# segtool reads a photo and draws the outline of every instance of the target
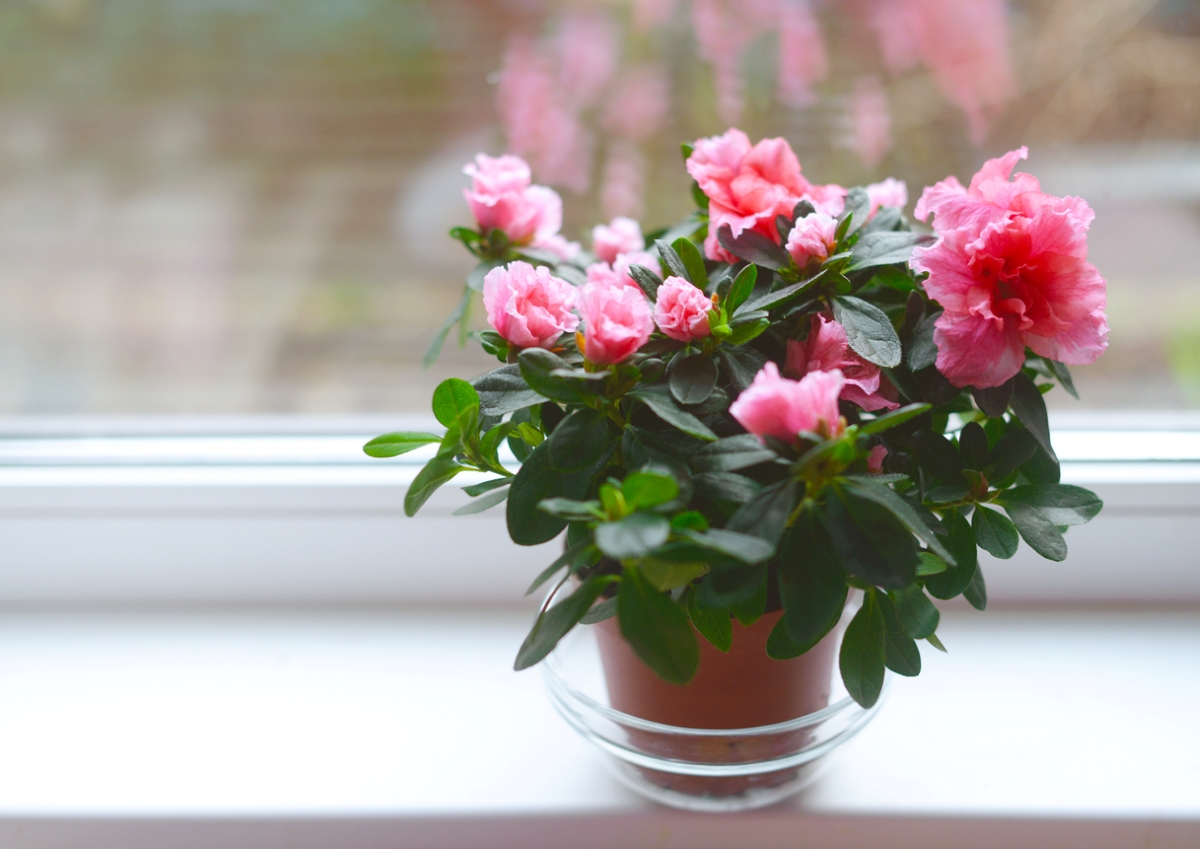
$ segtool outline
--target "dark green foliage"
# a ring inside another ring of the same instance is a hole
[[[844,682],[852,698],[864,707],[872,707],[878,699],[881,692],[885,673],[887,632],[884,616],[877,598],[877,590],[867,590],[863,604],[848,626],[843,641],[839,658],[839,667]]]
[[[669,597],[650,586],[635,567],[624,571],[618,591],[618,618],[622,634],[641,659],[666,681],[676,684],[686,684],[694,675],[699,663],[699,648],[688,614]]]

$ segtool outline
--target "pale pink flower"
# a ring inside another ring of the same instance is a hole
[[[607,146],[601,184],[601,208],[606,216],[624,215],[636,218],[644,213],[643,197],[645,182],[646,160],[636,143],[623,138],[613,138]]]
[[[827,76],[829,69],[829,62],[820,29],[809,0],[780,0],[779,21],[778,95],[781,102],[792,107],[804,107],[815,101],[811,85]]]
[[[923,220],[932,212],[938,240],[930,247],[913,249],[912,269],[930,274],[923,285],[927,293],[945,309],[935,324],[934,340],[938,348],[937,367],[955,386],[993,387],[1004,383],[1022,369],[1026,346],[1036,354],[1072,365],[1093,363],[1107,347],[1106,282],[1087,260],[1086,233],[1095,214],[1081,198],[1045,195],[1035,177],[1019,172],[1011,182],[1009,175],[1018,160],[1027,158],[1025,147],[987,162],[965,190],[953,176],[924,191],[914,213]]]
[[[473,164],[466,165],[463,170],[472,180],[472,187],[464,190],[464,196],[481,230],[485,232],[494,229],[504,232],[513,244],[538,246],[557,234],[561,226],[562,216],[561,198],[551,189],[530,184],[530,168],[520,157],[506,155],[494,158],[478,153]]]
[[[799,269],[804,269],[811,258],[823,261],[829,256],[836,243],[837,219],[819,212],[813,212],[797,220],[789,236],[785,248]]]
[[[870,210],[868,218],[873,216],[882,207],[892,207],[902,209],[907,205],[908,201],[906,182],[889,177],[881,182],[870,184],[865,187],[870,203]]]
[[[659,132],[665,123],[669,106],[669,79],[665,68],[661,64],[641,63],[631,67],[620,76],[607,100],[602,125],[611,134],[635,141],[643,141]]]
[[[597,101],[616,71],[619,48],[618,34],[610,17],[597,10],[570,12],[563,16],[555,44],[559,68],[559,85],[564,100],[579,110],[589,107]]]
[[[562,261],[571,261],[581,252],[581,245],[577,242],[569,241],[558,233],[536,242],[536,247],[553,255]]]
[[[710,335],[708,312],[714,308],[711,299],[700,289],[688,281],[676,276],[669,276],[659,288],[654,310],[654,320],[660,330],[669,337],[678,341],[687,342]]]
[[[565,281],[552,276],[548,268],[534,266],[522,261],[516,261],[507,266],[493,269],[484,277],[483,299],[489,323],[498,334],[515,347],[522,348],[540,347],[550,349],[563,333],[574,332],[580,320],[572,313],[577,297],[576,289]]]
[[[854,86],[849,105],[850,128],[851,133],[849,146],[867,167],[874,168],[892,147],[891,124],[886,95],[878,79],[872,75],[858,80]]]
[[[882,473],[884,462],[889,452],[887,448],[883,445],[875,445],[870,449],[867,459],[867,467],[869,472],[876,474]]]
[[[883,380],[879,367],[863,359],[850,348],[847,335],[843,326],[827,314],[814,314],[811,319],[809,334],[805,341],[788,340],[784,371],[787,375],[798,378],[810,372],[838,370],[846,380],[840,397],[868,411],[897,409],[894,389]]]
[[[593,251],[600,261],[612,264],[616,259],[618,254],[644,250],[645,242],[639,224],[636,220],[622,216],[617,216],[607,225],[597,225],[592,229]]]
[[[649,338],[655,327],[650,306],[642,291],[626,286],[595,285],[589,283],[579,291],[578,308],[584,324],[584,356],[589,362],[599,365],[607,365],[622,362],[634,354]]]
[[[678,0],[634,0],[633,7],[633,15],[634,29],[639,32],[644,32],[655,27],[661,26],[669,22]]]
[[[662,272],[657,255],[644,251],[635,252],[618,254],[613,263],[600,262],[589,265],[586,270],[587,282],[599,285],[621,287],[631,287],[641,292],[640,288],[629,272],[630,267],[635,264],[643,266],[657,274]]]
[[[815,186],[802,176],[799,161],[787,142],[780,138],[763,140],[752,146],[747,136],[741,130],[731,129],[723,135],[697,140],[693,152],[687,161],[687,170],[709,199],[709,230],[704,249],[709,259],[731,262],[736,259],[718,244],[717,232],[727,224],[735,237],[747,230],[753,230],[779,244],[780,239],[774,218],[780,214],[790,216],[799,200],[808,200],[820,211],[832,215],[840,214],[844,201],[845,190],[837,186]]]
[[[838,436],[844,431],[845,423],[839,413],[838,399],[845,381],[840,371],[814,371],[807,374],[798,382],[781,376],[775,362],[767,362],[748,388],[742,392],[729,408],[729,413],[750,433],[760,437],[769,436],[794,443],[802,431],[817,433],[828,436]]]

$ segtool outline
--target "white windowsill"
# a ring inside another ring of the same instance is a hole
[[[951,654],[924,651],[926,669],[918,680],[896,680],[882,713],[836,758],[829,772],[797,801],[739,817],[683,814],[644,803],[611,779],[596,753],[553,713],[537,672],[513,673],[509,664],[529,622],[525,612],[393,610],[362,614],[10,614],[0,617],[0,839],[5,847],[312,846],[499,847],[688,846],[888,847],[1200,846],[1200,674],[1200,612],[950,612],[940,632]]]

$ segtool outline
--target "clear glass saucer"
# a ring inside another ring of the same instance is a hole
[[[568,634],[542,664],[552,703],[567,722],[608,756],[604,759],[622,782],[643,796],[672,807],[698,811],[723,812],[748,810],[771,805],[802,790],[816,779],[827,764],[831,753],[861,730],[880,709],[889,683],[885,678],[884,693],[872,708],[864,709],[848,696],[836,672],[830,704],[822,710],[772,725],[738,729],[701,729],[680,727],[649,721],[622,712],[610,706],[593,626],[578,626]]]

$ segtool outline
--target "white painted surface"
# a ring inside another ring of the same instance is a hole
[[[735,819],[673,813],[643,803],[610,779],[596,754],[552,712],[537,673],[512,673],[509,663],[528,623],[525,613],[486,611],[398,611],[363,614],[9,615],[0,618],[0,842],[5,846],[638,846],[852,846],[886,839],[889,846],[1200,846],[1200,612],[951,612],[939,631],[951,654],[924,651],[926,669],[918,680],[898,680],[877,720],[848,744],[823,779],[796,802]]]

